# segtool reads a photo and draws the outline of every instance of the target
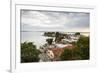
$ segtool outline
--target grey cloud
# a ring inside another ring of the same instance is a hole
[[[79,12],[81,13],[77,12],[59,12],[45,11],[34,11],[26,10],[22,10],[21,13],[21,20],[22,18],[21,23],[22,29],[20,30],[55,30],[53,31],[58,30],[64,30],[69,29],[67,30],[78,29],[84,29],[82,30],[86,29],[89,29],[89,13],[85,13]],[[47,27],[42,27],[42,26],[46,26]]]

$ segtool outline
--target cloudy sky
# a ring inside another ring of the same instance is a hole
[[[39,11],[25,10],[21,10],[21,31],[58,31],[73,32],[89,32],[89,13],[83,13],[81,12],[82,13],[74,12],[59,12],[45,11],[41,11],[37,10]]]

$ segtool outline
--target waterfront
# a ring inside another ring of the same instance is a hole
[[[28,31],[28,32],[26,31],[22,31],[21,34],[21,43],[26,42],[34,42],[35,45],[37,45],[37,49],[38,48],[46,43],[46,39],[49,38],[54,38],[52,37],[44,36],[44,33],[45,31],[40,32],[42,31]],[[80,32],[80,34],[85,36],[89,36],[90,33],[88,32]],[[74,34],[76,32],[66,32],[66,34]],[[64,31],[63,33],[65,33]]]

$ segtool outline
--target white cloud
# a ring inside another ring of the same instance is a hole
[[[66,30],[64,31],[89,31],[89,14],[85,13],[81,13],[67,12],[56,12],[42,11],[32,11],[24,10],[23,12],[22,10],[21,17],[21,23],[23,28],[21,29],[24,30],[28,30],[26,29],[31,30],[42,30],[46,31],[49,30],[54,31],[58,31],[56,30],[60,31],[62,30],[62,31]],[[25,27],[24,29],[24,26],[27,26],[26,25],[31,27]]]
[[[50,28],[53,27],[51,28],[56,27],[60,27],[64,26],[65,23],[69,21],[68,20],[67,17],[66,17],[62,15],[58,15],[57,13],[55,14],[59,16],[54,17],[53,15],[53,17],[42,12],[36,11],[29,11],[26,15],[22,15],[22,22],[21,20],[22,24],[27,24],[33,26],[42,27],[46,27]],[[53,14],[53,13],[52,12],[52,14]]]

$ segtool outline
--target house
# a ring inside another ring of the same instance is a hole
[[[68,34],[68,38],[66,38],[62,39],[62,43],[67,44],[68,43],[77,42],[80,37],[80,35],[70,34]]]

